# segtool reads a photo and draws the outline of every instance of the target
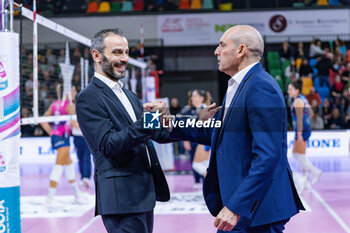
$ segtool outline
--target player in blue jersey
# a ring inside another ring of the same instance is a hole
[[[305,96],[301,94],[302,86],[302,81],[303,80],[299,79],[289,84],[288,89],[288,93],[290,97],[294,100],[291,106],[291,113],[293,125],[295,132],[295,138],[293,150],[293,157],[300,163],[302,170],[302,174],[301,179],[303,184],[299,190],[301,193],[307,184],[308,173],[311,172],[311,184],[315,184],[318,180],[321,174],[321,170],[315,167],[305,155],[307,143],[307,141],[311,134],[310,118],[313,116],[313,112]]]

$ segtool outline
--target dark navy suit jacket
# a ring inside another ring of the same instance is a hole
[[[216,128],[207,129],[203,128],[190,129],[175,127],[171,134],[171,138],[189,140],[212,146],[210,162],[207,175],[204,182],[203,190],[206,203],[212,215],[216,216],[224,206],[242,217],[235,228],[237,229],[262,225],[271,223],[290,218],[304,208],[297,193],[293,182],[291,170],[287,160],[287,116],[285,102],[281,91],[276,81],[258,63],[246,74],[238,88],[227,112],[226,117],[220,129]],[[214,117],[223,120],[224,107]]]
[[[152,159],[156,157],[156,152],[150,140],[162,141],[163,136],[159,131],[147,130],[143,129],[142,106],[137,96],[129,90],[123,89],[133,108],[138,121],[134,123],[124,107],[113,91],[104,83],[95,76],[92,81],[79,95],[77,99],[76,106],[77,119],[85,139],[93,155],[95,167],[95,173],[94,177],[96,186],[96,206],[95,215],[113,214],[136,213],[149,211],[154,208],[156,199],[155,191],[159,185],[163,187],[167,185],[164,175],[156,181],[163,184],[155,184],[147,157],[146,146]]]

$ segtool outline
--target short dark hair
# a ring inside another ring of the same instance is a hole
[[[96,50],[102,53],[103,53],[105,47],[104,42],[105,37],[106,37],[111,34],[119,35],[120,36],[124,37],[124,32],[119,28],[115,28],[113,29],[104,29],[96,33],[91,41],[90,52],[95,49]]]

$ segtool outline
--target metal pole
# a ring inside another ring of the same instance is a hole
[[[88,85],[89,71],[89,63],[88,59],[85,59],[85,67],[84,65],[85,71],[85,77],[84,79],[85,83],[84,88]]]
[[[10,0],[10,31],[13,32],[13,21],[14,13],[13,4],[13,0]]]
[[[5,8],[4,10],[5,6],[5,0],[1,0],[1,15],[0,19],[1,23],[1,27],[0,30],[2,31],[4,28],[4,12]]]
[[[37,123],[38,119],[38,43],[37,32],[36,7],[36,0],[34,0],[33,3],[33,18],[34,22],[33,27],[33,112],[34,122]]]
[[[80,75],[81,81],[81,91],[84,87],[84,74],[85,70],[84,63],[84,58],[82,57],[80,57],[80,62],[81,76]]]

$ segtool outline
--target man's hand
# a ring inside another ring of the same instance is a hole
[[[205,121],[209,119],[213,118],[213,117],[217,111],[219,111],[222,107],[220,106],[218,107],[217,108],[215,103],[214,103],[209,106],[209,107],[202,109],[201,110],[199,113],[199,119],[203,121]]]
[[[165,102],[161,101],[156,101],[152,103],[146,103],[143,105],[144,111],[150,111],[154,112],[155,111],[159,111],[161,114],[161,120],[163,127],[169,127],[169,122],[173,120],[173,115],[172,117],[167,107]]]
[[[236,214],[231,211],[226,207],[224,207],[219,213],[216,218],[214,224],[214,226],[220,230],[227,231],[231,231],[236,225],[240,218],[240,216]]]

